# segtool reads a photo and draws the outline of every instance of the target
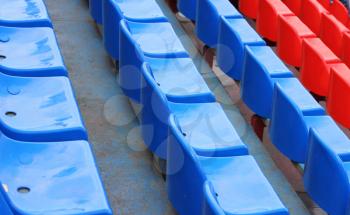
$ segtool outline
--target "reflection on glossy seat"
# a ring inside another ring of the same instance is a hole
[[[52,24],[46,9],[44,2],[41,0],[0,0],[0,26],[24,27],[52,27]]]
[[[0,27],[0,48],[1,46],[0,55],[0,72],[17,76],[67,76],[67,72],[62,59],[53,30],[50,28],[24,28]]]

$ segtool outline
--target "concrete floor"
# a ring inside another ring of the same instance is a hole
[[[90,17],[88,10],[88,4],[86,0],[45,0],[54,25],[55,30],[64,59],[70,73],[70,76],[82,114],[89,132],[90,140],[111,206],[116,214],[135,214],[170,215],[175,213],[167,199],[164,180],[152,169],[152,155],[145,149],[140,135],[138,122],[133,111],[118,85],[116,72],[103,47],[101,36],[98,32],[97,27]],[[252,155],[256,158],[262,170],[280,197],[283,202],[293,215],[300,215],[309,214],[305,207],[284,177],[275,165],[266,151],[222,86],[203,59],[197,52],[189,37],[185,34],[173,15],[162,0],[158,0],[164,12],[169,18],[182,42],[195,60],[196,65],[224,108],[226,113],[243,140],[248,146]]]

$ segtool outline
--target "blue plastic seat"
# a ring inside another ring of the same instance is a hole
[[[14,139],[25,141],[36,141],[40,142],[45,141],[85,140],[87,139],[86,129],[83,124],[77,104],[75,100],[71,86],[68,78],[64,77],[38,77],[30,78],[10,76],[0,73],[0,130],[8,136]]]
[[[167,159],[166,150],[167,150],[168,120],[169,114],[172,113],[177,117],[179,124],[189,143],[199,155],[214,156],[218,156],[239,155],[247,153],[247,148],[241,141],[238,135],[219,104],[215,102],[214,96],[209,93],[205,95],[188,94],[184,93],[183,96],[177,95],[175,100],[171,92],[167,91],[163,92],[162,84],[158,86],[150,71],[144,63],[143,68],[142,104],[143,106],[141,119],[143,139],[149,149],[163,159]]]
[[[334,127],[316,131],[312,128],[310,132],[309,143],[308,160],[307,160],[304,172],[304,183],[306,190],[315,202],[329,214],[340,215],[344,215],[349,214],[350,210],[349,206],[350,200],[350,179],[349,181],[350,173],[350,141],[338,127],[334,126]],[[335,145],[337,149],[334,149]]]
[[[89,0],[89,7],[90,13],[95,22],[99,24],[103,24],[103,1],[105,0]]]
[[[241,84],[241,95],[242,99],[247,106],[257,114],[262,117],[269,118],[271,117],[272,101],[274,87],[274,83],[279,81],[282,78],[290,78],[294,77],[293,73],[288,69],[269,47],[265,46],[246,46],[246,53],[244,62],[244,66]]]
[[[242,18],[242,16],[232,4],[227,0],[202,0],[197,2],[197,14],[195,30],[198,37],[200,39],[207,45],[211,47],[215,47],[218,43],[218,37],[219,33],[220,21],[221,17],[236,19]]]
[[[196,68],[191,58],[155,58],[145,57],[145,62],[147,62],[149,66],[149,72],[150,74],[161,90],[167,97],[169,101],[176,102],[200,102],[215,101],[215,97],[208,87],[206,83]]]
[[[88,142],[84,141],[58,142],[23,142],[11,139],[2,134],[0,135],[0,153],[1,157],[0,168],[0,177],[6,201],[14,214],[22,215],[39,214],[78,214],[105,215],[112,214],[107,201],[104,191],[103,186],[98,174],[93,156]]]
[[[52,24],[48,14],[43,0],[0,0],[0,26],[19,27],[52,27]]]
[[[285,155],[290,159],[296,162],[304,163],[307,155],[309,129],[312,127],[319,129],[326,128],[334,123],[329,116],[326,116],[324,110],[306,90],[296,78],[287,78],[285,79],[280,79],[278,83],[275,84],[272,113],[269,132],[270,131],[271,142]]]
[[[162,23],[140,23],[130,22],[123,20],[121,23],[120,45],[119,78],[120,85],[126,95],[130,98],[137,102],[140,102],[140,95],[141,91],[140,87],[141,83],[141,74],[140,70],[143,63],[153,58],[158,58],[159,60],[155,59],[151,64],[155,67],[158,67],[152,64],[157,64],[161,66],[167,67],[167,73],[182,69],[182,65],[187,63],[188,55],[172,28],[170,24],[166,22]],[[199,82],[197,86],[203,86],[202,82]],[[172,61],[176,60],[179,64]],[[176,58],[185,58],[183,59],[174,59]],[[190,72],[190,70],[186,70],[185,71]],[[197,77],[196,80],[200,80]]]
[[[235,80],[241,80],[242,75],[244,66],[245,46],[265,46],[265,43],[255,31],[247,22],[245,19],[241,19],[229,18],[221,17],[221,21],[220,32],[218,41],[217,58],[218,65],[222,71]]]
[[[2,185],[1,180],[0,183],[0,211],[4,214],[9,215],[13,215],[12,211],[8,204],[7,199],[7,195],[5,190],[3,186]]]
[[[103,3],[103,11],[104,39],[104,44],[107,51],[111,57],[115,60],[119,60],[119,22],[123,19],[135,22],[147,23],[160,22],[166,22],[167,18],[163,14],[160,8],[155,0],[105,0]]]
[[[67,71],[64,65],[56,40],[53,30],[50,28],[24,28],[4,27],[0,27],[0,72],[11,75],[22,76],[67,76]]]
[[[288,211],[281,202],[269,183],[262,173],[253,157],[248,155],[220,157],[208,157],[198,156],[192,148],[191,144],[183,134],[183,132],[178,123],[175,115],[171,115],[169,122],[170,129],[168,149],[167,174],[167,187],[169,199],[179,214],[242,214],[257,215],[262,214],[285,215],[289,214]]]
[[[194,21],[196,20],[196,16],[197,0],[178,0],[177,3],[178,10],[186,17],[191,20]]]

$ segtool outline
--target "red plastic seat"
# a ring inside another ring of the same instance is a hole
[[[331,5],[330,0],[318,0],[318,1],[327,11],[330,7],[330,3]]]
[[[342,45],[343,43],[342,59],[345,64],[349,67],[350,67],[350,33],[348,32],[346,32],[343,36],[343,41]]]
[[[300,14],[301,5],[303,0],[283,0],[283,1],[288,8],[297,16],[301,15]]]
[[[325,13],[330,13],[316,0],[303,0],[301,6],[300,18],[316,35],[320,35],[320,30],[322,14]]]
[[[326,96],[328,91],[329,78],[330,74],[330,67],[337,63],[341,63],[341,61],[322,41],[318,38],[308,38],[303,40],[302,51],[302,63],[300,75],[300,78],[305,87],[312,92],[318,95],[322,96]]]
[[[327,110],[330,115],[339,123],[346,127],[346,128],[350,128],[350,69],[344,64],[337,64],[331,67],[331,71],[329,87],[329,92],[327,98]]]
[[[342,47],[342,42],[344,33],[349,31],[346,26],[345,26],[332,15],[330,14],[324,14],[326,13],[322,14],[321,23],[321,28],[320,37],[323,42],[338,56],[341,57]]]
[[[333,2],[331,5],[330,3],[329,12],[336,17],[339,21],[345,25],[347,24],[348,18],[349,17],[347,8],[338,0],[333,0]]]
[[[302,51],[302,42],[304,38],[315,38],[316,36],[298,17],[294,16],[279,16],[278,30],[279,30],[278,34],[277,43],[277,52],[281,59],[288,64],[293,66],[300,67],[302,58],[301,59]]]
[[[250,18],[255,19],[257,18],[258,4],[259,0],[240,0],[239,3],[239,9],[241,13]]]
[[[257,26],[256,28],[259,34],[263,37],[270,40],[275,42],[277,39],[277,28],[278,16],[283,15],[294,15],[293,13],[282,1],[278,0],[260,0],[259,2],[257,18]]]

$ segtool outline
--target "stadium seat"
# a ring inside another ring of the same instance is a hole
[[[322,14],[327,13],[325,14],[329,14],[329,12],[316,0],[303,0],[301,5],[301,9],[300,18],[303,22],[305,24],[317,35],[320,35],[321,31],[320,29],[321,27],[321,22]]]
[[[336,17],[339,21],[345,25],[347,24],[349,16],[348,10],[341,1],[337,0],[332,0],[332,4],[331,2],[329,9],[329,12]]]
[[[104,0],[89,0],[89,7],[90,13],[95,22],[99,24],[103,24],[103,5],[102,5]]]
[[[329,92],[327,96],[327,110],[330,115],[338,122],[345,127],[350,128],[350,102],[349,98],[350,88],[350,69],[344,64],[337,64],[333,66],[332,65],[331,69],[329,89]]]
[[[14,215],[8,203],[8,197],[6,193],[6,191],[7,187],[3,187],[3,185],[1,181],[0,182],[0,211],[3,211],[1,212],[7,215]]]
[[[190,145],[188,139],[184,136],[175,116],[171,115],[170,120],[169,146],[168,150],[169,158],[167,162],[167,184],[168,196],[174,207],[179,214],[201,214],[205,215],[216,214],[255,214],[278,215],[288,215],[288,211],[281,202],[271,186],[265,177],[262,173],[253,157],[248,155],[221,157],[210,157],[198,156]]]
[[[167,18],[163,14],[157,3],[153,0],[131,0],[127,1],[105,0],[103,3],[103,21],[104,29],[103,27],[104,34],[103,38],[105,48],[110,56],[115,60],[119,60],[119,24],[122,19],[125,19],[131,21],[144,23],[161,22],[166,22]]]
[[[342,48],[343,36],[345,32],[349,32],[349,31],[346,26],[345,26],[340,22],[332,15],[328,14],[323,14],[321,20],[321,30],[320,37],[323,42],[339,57],[341,57],[342,53]]]
[[[0,44],[1,50],[0,59],[0,72],[11,75],[22,76],[67,76],[67,72],[60,53],[53,30],[50,28],[26,28],[4,27],[0,27]]]
[[[275,42],[277,41],[278,23],[278,16],[287,16],[294,15],[292,11],[280,0],[260,0],[259,3],[256,27],[257,32],[263,37],[271,41]]]
[[[316,0],[327,10],[329,10],[331,2],[331,0]]]
[[[171,113],[175,115],[186,139],[198,154],[208,156],[225,156],[247,154],[247,148],[241,141],[233,126],[227,118],[222,108],[214,99],[200,101],[185,99],[181,100],[180,95],[176,102],[171,102],[167,94],[163,93],[161,86],[158,86],[152,75],[148,66],[145,63],[142,67],[143,80],[142,95],[142,105],[143,107],[141,117],[142,133],[144,141],[150,150],[163,159],[167,159],[167,153],[168,118]]]
[[[144,62],[148,63],[150,72],[154,80],[157,84],[161,90],[167,97],[169,101],[176,102],[202,102],[215,101],[215,97],[208,87],[201,75],[196,68],[191,58],[156,58],[144,57]]]
[[[272,113],[269,132],[272,143],[285,155],[294,162],[303,163],[305,162],[307,150],[307,140],[310,127],[320,127],[320,129],[328,123],[330,117],[326,116],[324,110],[313,98],[296,78],[288,78],[284,79],[280,79],[275,85],[272,109]]]
[[[305,189],[316,203],[329,214],[349,214],[350,191],[349,186],[350,164],[349,160],[350,148],[350,141],[337,126],[333,126],[321,131],[320,130],[316,131],[312,129],[310,130],[309,145],[308,160],[307,160],[304,172],[304,181]]]
[[[279,16],[278,30],[277,45],[277,52],[279,56],[284,62],[288,64],[296,67],[300,67],[302,63],[302,43],[305,38],[315,38],[316,36],[298,17],[294,16]]]
[[[303,84],[307,89],[320,96],[326,96],[328,92],[328,88],[330,72],[330,67],[335,64],[341,63],[341,60],[336,56],[333,53],[320,39],[316,38],[312,38],[303,40],[303,46],[302,51],[303,55],[302,66],[300,72],[300,78]]]
[[[257,17],[258,6],[259,0],[240,0],[239,3],[239,8],[240,12],[246,16],[247,17],[252,19],[256,19]]]
[[[297,16],[300,16],[301,11],[301,7],[302,3],[304,0],[282,0],[285,5]]]
[[[196,34],[200,40],[204,42],[207,45],[211,47],[216,47],[218,40],[220,21],[220,17],[231,18],[242,18],[242,16],[231,3],[227,0],[202,0],[198,1],[197,14],[196,24],[195,28]]]
[[[140,69],[145,57],[154,58],[162,58],[169,62],[170,58],[188,58],[188,55],[177,36],[172,28],[170,23],[165,22],[157,23],[139,23],[122,20],[120,28],[120,45],[119,80],[120,85],[126,96],[132,99],[136,102],[140,102],[140,80]]]
[[[197,0],[178,0],[177,5],[179,10],[184,16],[193,21],[197,20],[196,19],[196,14]]]
[[[77,215],[81,214],[102,215],[110,215],[112,212],[108,204],[104,191],[103,186],[97,171],[95,162],[88,142],[84,141],[50,142],[23,142],[9,138],[1,133],[0,142],[0,152],[1,156],[0,171],[0,177],[2,184],[5,189],[6,200],[13,213],[19,215],[50,214],[68,214]],[[2,210],[1,214],[5,214]]]
[[[227,18],[221,17],[220,31],[217,50],[217,62],[219,67],[229,76],[236,80],[241,80],[243,69],[244,64],[243,64],[245,53],[245,46],[264,46],[265,43],[248,23],[245,19]]]
[[[248,47],[247,45],[246,50],[246,55],[244,63],[245,64],[242,81],[241,82],[241,95],[242,99],[247,106],[254,112],[260,116],[267,118],[271,118],[271,111],[274,83],[279,81],[280,79],[289,78],[294,76],[292,72],[286,67],[269,47],[265,46],[254,46]]]
[[[38,142],[47,141],[87,140],[87,134],[80,115],[78,107],[73,94],[72,88],[67,77],[38,77],[30,78],[10,76],[0,73],[0,95],[1,99],[0,130],[9,137],[17,140],[26,141],[34,141]]]
[[[43,0],[9,0],[11,1],[5,0],[0,0],[0,26],[17,27],[52,27],[52,24],[44,3]]]
[[[350,32],[345,32],[343,36],[342,49],[343,49],[342,51],[342,55],[341,57],[344,63],[349,67],[350,67]]]

